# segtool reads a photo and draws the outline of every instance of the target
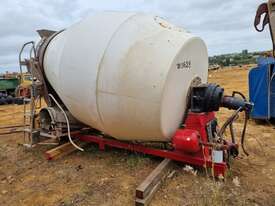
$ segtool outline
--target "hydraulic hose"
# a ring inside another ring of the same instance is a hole
[[[67,125],[68,137],[71,144],[77,149],[81,151],[84,151],[84,149],[83,149],[74,143],[71,137],[70,126],[69,121],[67,115],[61,106],[58,102],[51,93],[50,95],[49,93],[49,95],[53,100],[55,103],[59,108],[62,112],[65,118]]]
[[[223,125],[221,128],[218,133],[218,136],[223,137],[225,131],[228,126],[230,126],[232,141],[234,144],[235,140],[235,139],[233,131],[233,123],[236,119],[237,118],[239,113],[244,110],[242,107],[239,107],[227,120]],[[246,130],[249,117],[249,112],[245,110],[245,117],[244,124],[241,136],[241,145],[242,149],[245,154],[245,155],[249,156],[249,154],[246,150],[244,145],[245,139]]]
[[[249,117],[249,114],[246,110],[245,112],[245,116],[244,125],[241,137],[241,144],[243,152],[248,156],[249,156],[248,152],[246,150],[244,145],[246,130]]]

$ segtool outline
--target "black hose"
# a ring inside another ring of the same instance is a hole
[[[241,146],[244,153],[248,156],[249,156],[249,154],[246,150],[244,145],[245,137],[246,130],[249,117],[249,114],[246,110],[245,115],[244,125],[241,137]]]
[[[219,131],[218,134],[219,137],[223,137],[225,131],[228,126],[230,126],[230,130],[233,130],[233,123],[236,119],[240,111],[241,111],[244,109],[241,107],[233,113],[227,120],[223,125]],[[245,117],[244,124],[241,136],[241,146],[243,151],[245,155],[249,156],[248,152],[246,150],[244,145],[245,139],[246,130],[249,117],[249,115],[247,111],[245,111]],[[232,138],[232,142],[234,143],[235,141],[235,137],[231,136]]]
[[[223,125],[219,131],[218,133],[219,134],[217,135],[222,137],[227,127],[234,122],[234,121],[238,115],[238,114],[242,109],[241,107],[235,111],[227,120]]]
[[[234,143],[236,143],[234,130],[233,123],[233,122],[228,126],[230,127],[231,139],[232,143],[236,144]]]

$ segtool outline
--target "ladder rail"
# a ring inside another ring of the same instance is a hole
[[[23,68],[21,67],[26,66],[25,61],[22,61],[22,55],[25,49],[28,45],[31,45],[32,46],[29,52],[29,57],[30,59],[34,56],[32,56],[33,53],[35,58],[36,56],[35,42],[33,41],[28,41],[30,42],[26,42],[22,47],[19,53],[19,62],[20,76],[22,77],[23,72]],[[22,79],[21,78],[20,83],[22,83]]]
[[[37,97],[33,96],[31,98],[29,102],[29,100],[27,101],[24,101],[24,123],[23,121],[24,129],[24,142],[30,146],[32,146],[34,143],[32,134],[33,134],[35,127],[35,122],[34,124],[36,114],[36,110],[40,108],[41,106],[41,97],[39,94]],[[37,107],[37,104],[40,103],[39,107]],[[28,134],[27,139],[26,137],[26,133]],[[27,107],[29,106],[29,110],[27,110]],[[30,103],[28,104],[27,104],[28,102]]]
[[[31,75],[31,81],[32,79],[31,88],[31,95],[30,100],[25,98],[24,98],[23,102],[24,106],[24,117],[23,121],[24,129],[24,140],[25,144],[29,146],[33,146],[33,137],[34,123],[34,119],[36,112],[36,99],[41,97],[39,96],[35,97],[35,86],[34,88],[35,81],[34,83],[33,65],[28,65],[26,60],[22,62],[22,56],[27,46],[31,45],[29,53],[29,59],[31,60],[33,57],[36,58],[36,53],[35,42],[33,41],[29,41],[24,44],[21,49],[19,55],[19,62],[20,74],[21,78],[20,81],[22,84],[23,78],[22,80],[23,74],[23,66],[26,66],[28,71]],[[28,135],[26,138],[26,131],[29,130]],[[27,105],[29,105],[29,111],[28,111],[27,110]],[[30,115],[27,115],[28,112],[30,113]]]

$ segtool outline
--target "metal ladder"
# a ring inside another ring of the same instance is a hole
[[[24,114],[23,112],[24,117],[23,122],[24,140],[24,146],[29,147],[33,147],[33,146],[37,141],[37,132],[35,129],[35,122],[34,124],[36,113],[36,100],[32,94],[31,98],[24,98],[23,102],[24,106]]]
[[[40,107],[41,105],[41,101],[40,97],[37,96],[35,90],[34,78],[32,66],[28,64],[27,60],[22,61],[22,55],[25,49],[28,45],[31,45],[31,48],[29,52],[29,60],[31,60],[34,56],[34,59],[36,54],[35,49],[35,42],[31,41],[24,44],[19,54],[19,61],[20,71],[21,77],[23,77],[22,72],[23,74],[23,66],[25,66],[30,74],[31,74],[32,81],[31,88],[31,97],[29,98],[25,98],[24,96],[23,103],[23,122],[24,142],[24,146],[28,147],[32,147],[35,145],[37,137],[37,131],[35,131],[34,122],[36,114],[36,102],[39,97],[40,103]]]

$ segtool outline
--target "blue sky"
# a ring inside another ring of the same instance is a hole
[[[21,47],[24,42],[39,39],[35,31],[42,28],[57,30],[67,27],[95,11],[115,10],[118,11],[133,11],[151,13],[162,17],[179,26],[183,27],[193,33],[203,38],[207,45],[210,55],[238,52],[245,48],[251,51],[259,51],[271,49],[271,41],[267,30],[263,33],[257,33],[254,29],[253,24],[254,18],[258,5],[265,1],[259,0],[233,0],[229,1],[213,0],[185,0],[183,1],[175,0],[79,0],[72,1],[58,0],[52,1],[44,0],[11,0],[2,2],[1,1],[0,12],[0,73],[9,70],[18,71],[18,54]]]

